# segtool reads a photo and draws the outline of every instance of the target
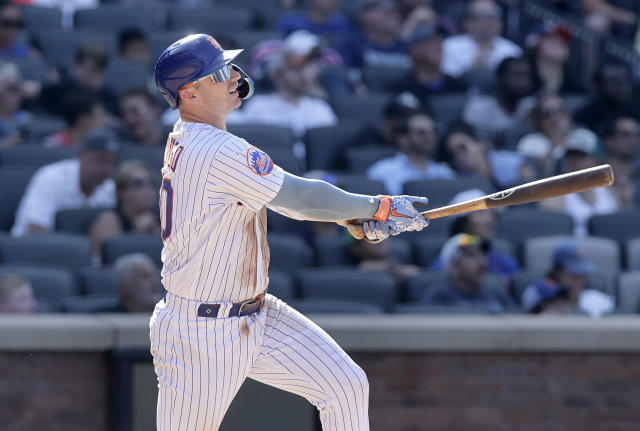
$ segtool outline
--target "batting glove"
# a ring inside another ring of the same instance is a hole
[[[429,221],[422,216],[414,207],[414,204],[425,205],[428,203],[428,198],[404,195],[400,196],[379,196],[380,201],[378,209],[373,218],[389,225],[389,234],[396,235],[406,231],[418,231],[429,225]]]
[[[386,239],[390,236],[390,229],[388,223],[374,220],[370,220],[364,222],[362,226],[364,233],[364,237],[368,242],[373,243],[378,243]]]

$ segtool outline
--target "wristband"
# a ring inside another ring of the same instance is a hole
[[[392,197],[384,195],[379,195],[379,205],[377,210],[373,217],[375,219],[381,221],[388,221],[391,210],[391,205]]]

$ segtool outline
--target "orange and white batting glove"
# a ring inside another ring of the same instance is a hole
[[[424,197],[420,197],[404,195],[400,196],[388,196],[382,195],[377,197],[380,199],[379,207],[373,218],[387,224],[391,235],[397,235],[406,231],[418,231],[429,225],[429,221],[422,216],[415,208],[414,205],[427,205],[428,199]]]

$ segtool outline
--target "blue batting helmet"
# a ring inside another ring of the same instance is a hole
[[[208,75],[230,63],[243,49],[231,50],[224,50],[213,37],[205,34],[195,34],[183,38],[175,42],[163,51],[155,66],[155,78],[157,87],[165,99],[172,108],[176,108],[178,103],[178,91],[186,85],[198,79]]]

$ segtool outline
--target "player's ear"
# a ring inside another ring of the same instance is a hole
[[[188,102],[193,101],[198,98],[195,92],[192,87],[187,87],[189,88],[184,88],[180,90],[179,89],[178,95],[181,101],[185,101]]]

